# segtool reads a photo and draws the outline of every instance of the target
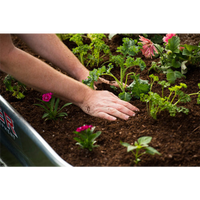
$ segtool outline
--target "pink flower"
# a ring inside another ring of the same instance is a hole
[[[141,48],[142,53],[145,57],[150,58],[148,57],[152,58],[153,55],[154,57],[154,50],[157,54],[158,52],[154,45],[152,41],[143,37],[144,36],[139,36],[140,38],[140,40],[143,45],[142,50]]]
[[[83,126],[82,126],[76,129],[77,132],[80,132],[88,129],[89,127],[90,129],[90,131],[93,126],[91,125],[85,125]]]
[[[52,97],[52,93],[47,93],[42,95],[42,100],[46,102],[49,102]]]
[[[167,43],[168,45],[168,40],[172,38],[174,36],[175,36],[177,35],[172,33],[170,34],[166,34],[165,38],[164,36],[163,38],[163,42]]]

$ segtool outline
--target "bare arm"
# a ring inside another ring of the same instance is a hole
[[[134,106],[127,102],[121,100],[117,97],[111,93],[107,91],[96,91],[91,89],[87,86],[59,72],[40,60],[17,48],[13,44],[10,35],[2,34],[4,35],[0,35],[0,44],[1,48],[0,55],[0,70],[1,70],[11,75],[23,83],[34,88],[35,89],[44,92],[52,92],[56,96],[66,101],[71,102],[78,106],[85,112],[91,115],[109,120],[116,120],[116,117],[127,120],[129,116],[133,116],[138,109]],[[72,63],[77,61],[73,61],[73,57],[71,57]]]
[[[17,36],[23,40],[27,45],[39,55],[54,64],[54,65],[67,72],[67,74],[79,81],[81,82],[86,79],[89,75],[89,70],[83,66],[81,62],[78,59],[58,37],[54,34],[17,34]],[[100,83],[104,83],[112,85],[118,87],[118,85],[115,81],[111,82],[108,81],[102,78],[98,78],[100,79],[94,84],[96,85]]]
[[[81,63],[68,48],[55,34],[18,34],[17,36],[21,38],[27,45],[39,55],[65,71],[72,77],[78,80],[79,81],[81,81],[85,79],[89,76],[89,70],[82,65]]]
[[[9,35],[4,35],[0,37],[3,38],[1,44],[2,47],[5,47],[1,53],[1,70],[11,75],[23,83],[37,90],[44,92],[51,92],[63,99],[67,101],[70,101],[78,105],[83,101],[84,93],[89,93],[92,91],[88,87],[77,81],[61,73],[49,66],[44,62],[17,48],[12,44],[11,40]],[[73,95],[73,99],[71,98]]]

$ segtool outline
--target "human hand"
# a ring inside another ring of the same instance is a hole
[[[109,81],[103,78],[99,77],[98,81],[96,83],[95,81],[94,89],[97,89],[97,85],[100,84],[104,83],[107,84],[111,85],[112,86],[119,87],[118,83],[115,81]]]
[[[83,103],[80,106],[83,111],[88,114],[92,116],[98,117],[112,121],[116,120],[116,118],[120,118],[126,120],[128,120],[130,116],[135,116],[135,111],[139,111],[139,109],[131,104],[127,102],[120,99],[112,93],[107,91],[102,91],[92,90],[92,92],[85,98]]]

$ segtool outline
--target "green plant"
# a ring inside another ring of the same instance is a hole
[[[59,103],[60,99],[58,97],[57,100],[54,96],[52,97],[53,94],[51,93],[46,93],[48,94],[43,94],[42,96],[42,100],[38,99],[39,101],[43,102],[44,105],[38,104],[33,104],[41,107],[45,110],[44,116],[43,114],[42,118],[47,118],[44,120],[55,120],[59,117],[62,117],[67,116],[67,113],[63,112],[61,112],[62,109],[67,106],[71,105],[71,103],[67,103],[65,104],[58,110]]]
[[[163,80],[164,81],[159,81],[159,78],[157,77],[152,74],[149,76],[151,79],[151,84],[150,91],[146,94],[142,94],[140,95],[140,99],[142,102],[146,102],[147,108],[147,112],[155,119],[157,119],[157,114],[161,112],[162,111],[167,110],[170,114],[170,116],[176,116],[177,111],[178,112],[182,112],[186,114],[190,113],[189,112],[189,109],[185,108],[186,107],[180,106],[178,108],[177,104],[180,102],[185,103],[190,102],[191,100],[190,96],[194,95],[198,95],[197,99],[197,103],[200,104],[200,91],[196,92],[197,93],[186,94],[180,89],[185,88],[187,88],[187,85],[183,83],[179,83],[181,84],[169,87],[170,83]],[[157,83],[161,85],[162,89],[162,97],[158,94],[151,91],[152,89],[153,84],[156,80],[160,82]],[[169,96],[164,96],[164,88],[168,88],[169,92]],[[200,90],[200,82],[198,86]]]
[[[139,91],[144,92],[148,92],[149,90],[147,81],[143,81],[139,79],[139,75],[137,75],[133,72],[131,72],[127,73],[127,70],[131,67],[136,65],[140,67],[141,71],[145,69],[146,65],[144,61],[140,58],[135,59],[130,56],[135,56],[139,51],[140,47],[136,45],[137,40],[133,40],[128,38],[123,38],[123,45],[117,48],[117,52],[121,53],[120,55],[114,56],[111,57],[110,62],[112,62],[116,64],[116,65],[120,67],[120,77],[119,81],[111,72],[111,69],[114,67],[112,63],[109,63],[107,68],[103,66],[90,72],[88,79],[82,81],[84,83],[93,89],[94,89],[94,82],[98,80],[99,76],[107,75],[112,77],[118,84],[118,85],[122,92],[119,94],[119,98],[129,102],[133,95],[137,94],[136,97],[139,98],[138,93]],[[128,87],[127,88],[127,83],[129,75],[131,75],[134,80],[132,84]],[[132,91],[132,95],[130,92],[126,92],[126,88]]]
[[[6,90],[11,92],[13,93],[12,96],[16,97],[18,99],[22,99],[26,96],[23,93],[27,90],[25,85],[16,80],[15,78],[10,75],[7,75],[4,80],[4,83],[6,87]]]
[[[187,73],[187,69],[186,62],[188,66],[189,65],[194,65],[198,66],[200,62],[200,42],[198,46],[185,44],[183,45],[180,44],[180,38],[175,34],[167,34],[163,39],[165,43],[164,42],[164,47],[161,46],[157,44],[154,44],[154,45],[158,51],[159,52],[157,52],[160,57],[160,61],[158,63],[152,62],[152,66],[151,66],[150,70],[152,69],[162,71],[166,76],[167,80],[171,83],[175,83],[175,82],[177,78],[186,77],[183,75]]]
[[[77,54],[79,59],[83,65],[92,67],[96,64],[98,66],[101,61],[102,61],[104,56],[108,55],[112,55],[111,54],[108,44],[107,46],[103,40],[103,38],[107,37],[104,35],[106,34],[87,34],[87,36],[86,36],[82,34],[74,34],[70,39],[70,41],[72,41],[76,43],[77,45],[77,47],[72,49],[73,54]],[[88,45],[83,43],[83,38],[86,37],[84,38],[88,37],[91,41],[92,42]],[[100,54],[102,53],[103,55]]]
[[[78,141],[77,142],[76,144],[81,146],[81,148],[86,148],[90,150],[88,151],[93,151],[91,150],[95,147],[97,147],[100,145],[94,145],[95,141],[96,142],[95,140],[99,135],[100,137],[101,131],[97,131],[96,133],[93,133],[95,128],[91,125],[86,125],[82,126],[76,129],[77,130],[72,133],[74,133],[79,136],[74,138],[74,140]]]
[[[63,41],[71,38],[74,34],[55,34],[57,35],[59,39]]]
[[[104,38],[105,34],[104,36],[104,31],[88,31],[87,37],[91,39],[92,40],[96,38],[96,36],[103,36]]]
[[[90,38],[91,42],[90,44],[91,48],[91,53],[87,56],[88,62],[86,66],[86,68],[89,64],[91,68],[92,67],[96,64],[97,68],[98,67],[100,62],[103,61],[103,57],[107,55],[111,55],[110,49],[108,45],[107,46],[103,40],[103,38],[107,37],[104,35],[106,34],[87,34],[87,37]],[[103,54],[104,55],[100,55],[101,51]]]
[[[135,141],[134,145],[131,145],[128,143],[120,141],[120,143],[122,146],[127,147],[127,152],[130,152],[131,151],[135,157],[135,160],[134,161],[136,165],[141,161],[140,157],[144,154],[148,153],[148,154],[152,155],[156,154],[161,155],[157,150],[152,147],[151,148],[148,144],[151,142],[152,138],[153,137],[147,136],[142,136],[144,137],[140,137],[137,141]],[[141,153],[139,152],[142,151]]]
[[[144,93],[145,94],[146,92],[147,94],[150,89],[150,83],[149,85],[148,80],[143,80],[139,78],[139,75],[141,74],[137,74],[137,76],[134,72],[130,77],[134,80],[133,81],[127,88],[130,92],[131,90],[131,95],[138,99],[140,99],[140,95]]]
[[[94,89],[94,82],[96,82],[98,80],[99,76],[107,75],[113,77],[114,79],[118,84],[122,92],[118,95],[120,99],[127,101],[130,101],[133,96],[136,98],[139,98],[141,93],[147,93],[149,90],[150,85],[149,85],[147,80],[143,80],[139,78],[139,74],[137,75],[133,72],[128,73],[126,76],[125,83],[122,81],[125,79],[120,78],[120,80],[118,80],[111,72],[111,68],[112,70],[113,66],[111,63],[108,65],[108,69],[104,66],[100,68],[92,70],[89,74],[88,79],[81,81],[85,84]],[[130,77],[134,79],[132,83],[127,87],[127,80],[129,75],[133,75]],[[122,72],[121,77],[125,77],[125,73]],[[126,92],[126,88],[130,91],[131,92]]]
[[[80,61],[83,65],[85,65],[86,55],[87,55],[89,50],[91,50],[91,46],[87,44],[84,44],[83,41],[83,34],[74,34],[70,39],[70,41],[72,41],[76,43],[77,45],[77,47],[73,48],[72,51],[75,55],[77,54]]]

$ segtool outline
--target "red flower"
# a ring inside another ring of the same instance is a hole
[[[186,48],[184,47],[179,47],[179,50],[181,51]]]
[[[42,95],[42,100],[46,102],[49,102],[52,96],[52,93],[47,93]]]
[[[142,53],[145,57],[150,58],[148,57],[152,58],[153,55],[154,57],[154,50],[157,54],[158,52],[154,45],[152,41],[143,37],[144,36],[139,36],[140,38],[140,40],[143,45],[142,50],[141,48]]]
[[[166,34],[165,38],[164,36],[163,38],[163,42],[167,43],[168,45],[168,40],[172,38],[174,36],[175,36],[177,35],[172,33],[170,34]]]
[[[89,127],[90,129],[90,131],[93,126],[91,125],[85,125],[83,126],[82,126],[76,129],[77,132],[80,132],[88,129]]]

